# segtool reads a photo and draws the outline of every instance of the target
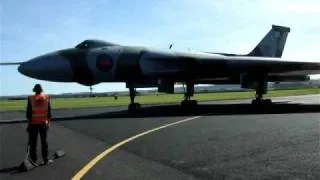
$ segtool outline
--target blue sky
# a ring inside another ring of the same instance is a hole
[[[0,45],[1,53],[1,62],[25,61],[40,54],[74,46],[85,39],[90,38],[101,39],[127,45],[147,46],[157,48],[167,48],[170,43],[174,43],[173,50],[185,51],[189,49],[198,50],[235,53],[247,53],[256,45],[270,28],[272,24],[283,25],[291,27],[291,31],[287,40],[287,44],[282,58],[316,59],[320,48],[320,1],[271,0],[267,1],[235,0],[196,0],[175,1],[171,0],[152,1],[142,0],[137,1],[131,0],[126,1],[108,0],[86,1],[82,0],[52,1],[31,0],[27,2],[15,0],[2,0],[0,12],[1,22],[1,41]],[[17,72],[17,67],[0,67],[0,95],[9,95],[30,94],[34,83],[42,83],[46,93],[88,92],[90,88],[74,83],[55,83],[36,80],[25,77]],[[100,92],[118,90],[125,90],[125,84],[119,83],[106,83],[93,86],[95,92]]]

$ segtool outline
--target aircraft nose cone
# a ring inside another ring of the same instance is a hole
[[[18,67],[18,71],[22,74],[29,77],[42,80],[61,82],[71,82],[73,78],[72,69],[68,61],[61,56],[57,54],[53,53],[45,55],[41,56],[40,56],[23,63]]]

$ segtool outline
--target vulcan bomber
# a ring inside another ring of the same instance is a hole
[[[314,74],[320,74],[320,62],[306,59],[301,60],[297,59],[285,59],[281,58],[290,29],[289,27],[272,25],[271,29],[253,49],[249,54],[232,54],[211,52],[193,51],[180,52],[171,49],[165,50],[136,46],[128,46],[95,39],[85,40],[71,48],[59,50],[38,56],[26,61],[19,63],[2,63],[2,65],[18,65],[18,71],[22,74],[31,78],[48,81],[57,82],[75,82],[87,86],[95,85],[100,83],[117,82],[124,82],[129,90],[131,101],[129,105],[129,110],[134,110],[140,107],[139,103],[134,102],[137,88],[157,87],[159,92],[170,93],[174,93],[174,87],[175,83],[183,83],[187,86],[184,98],[181,103],[182,106],[194,106],[198,103],[190,98],[194,95],[194,86],[197,84],[240,84],[242,88],[255,89],[256,95],[251,103],[258,104],[270,103],[271,99],[264,99],[263,97],[267,92],[267,83],[272,82],[295,81],[304,81],[309,80],[309,75]]]

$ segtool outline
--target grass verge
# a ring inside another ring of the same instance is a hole
[[[85,108],[103,107],[114,106],[124,106],[128,105],[129,101],[129,96],[119,96],[117,100],[114,99],[114,97],[99,97],[91,98],[87,97],[83,98],[60,98],[52,99],[51,103],[52,105],[52,109],[62,109]],[[246,91],[244,92],[227,92],[205,93],[201,93],[195,94],[194,99],[202,102],[205,101],[228,100],[245,99],[253,99],[255,92],[253,91]],[[183,94],[161,94],[159,95],[145,95],[136,97],[136,102],[143,104],[161,104],[180,103],[183,98]],[[293,96],[302,95],[316,94],[320,94],[320,88],[309,88],[307,89],[278,90],[268,91],[267,97]],[[11,111],[24,111],[26,108],[26,100],[0,100],[0,112]]]

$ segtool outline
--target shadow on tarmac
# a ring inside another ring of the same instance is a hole
[[[200,115],[204,116],[227,115],[235,115],[258,114],[279,114],[302,113],[313,113],[320,112],[320,104],[313,105],[313,104],[308,105],[304,104],[294,104],[272,103],[274,104],[256,106],[249,104],[233,104],[199,105],[195,107],[191,108],[183,108],[179,105],[167,105],[157,106],[143,107],[133,113],[126,110],[122,111],[102,113],[82,116],[78,116],[66,118],[60,118],[54,119],[55,121],[76,120],[96,119],[119,118],[134,118],[157,117],[162,117],[193,116]]]
[[[20,166],[12,166],[14,167],[4,168],[0,169],[0,174],[16,174],[21,173]]]
[[[184,108],[179,105],[167,105],[151,106],[143,107],[133,113],[127,110],[94,114],[77,116],[73,116],[58,118],[53,118],[52,121],[61,121],[78,120],[97,119],[120,118],[134,118],[157,117],[167,117],[190,116],[195,116],[199,115],[203,116],[230,115],[237,115],[260,114],[281,114],[304,113],[320,113],[320,104],[290,104],[283,102],[279,103],[275,103],[263,105],[241,104],[204,104],[198,105],[192,108]],[[8,124],[21,123],[26,121],[15,121],[13,122],[4,122],[0,124]]]

